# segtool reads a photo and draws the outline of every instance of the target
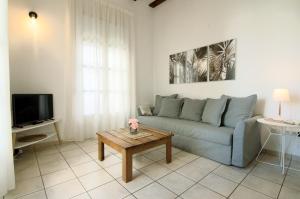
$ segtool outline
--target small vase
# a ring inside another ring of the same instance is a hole
[[[130,127],[129,126],[130,134],[134,134],[133,135],[138,133],[138,129],[133,129]]]

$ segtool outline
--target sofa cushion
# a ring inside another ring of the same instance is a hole
[[[176,135],[185,136],[193,139],[197,139],[224,145],[232,146],[232,140],[234,129],[227,127],[218,127],[210,125],[205,123],[186,120],[154,116],[139,116],[138,119],[140,123],[151,127],[156,128],[167,131],[170,131]]]
[[[180,116],[180,118],[183,119],[197,121],[201,121],[202,114],[205,106],[206,100],[202,100],[194,99],[185,98],[184,101],[183,107]]]
[[[139,112],[140,110],[139,115],[148,116],[152,116],[153,114],[151,108],[151,106],[149,105],[140,105],[139,108]]]
[[[180,99],[164,98],[162,101],[161,107],[159,112],[158,115],[159,116],[163,117],[178,118],[182,105],[183,101],[184,100]]]
[[[252,96],[244,97],[235,97],[223,96],[229,98],[228,101],[224,116],[224,122],[223,120],[224,125],[230,127],[235,128],[235,127],[240,120],[244,120],[253,116],[254,111],[257,100],[257,95],[250,95]]]
[[[217,99],[207,99],[207,101],[203,112],[202,119],[203,122],[208,123],[212,125],[217,126],[219,127],[221,124],[222,115],[225,109],[227,100],[227,97],[223,96],[221,98]]]
[[[153,114],[156,115],[159,113],[161,107],[162,99],[165,98],[177,98],[178,94],[174,94],[169,96],[164,96],[156,95],[155,104],[154,111],[153,109]]]

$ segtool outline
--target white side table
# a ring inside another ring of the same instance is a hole
[[[256,161],[263,163],[270,164],[268,165],[280,166],[282,169],[282,174],[284,174],[286,166],[285,165],[285,159],[286,147],[285,145],[286,135],[295,135],[296,138],[297,136],[297,132],[299,132],[300,131],[300,127],[299,125],[295,125],[289,124],[283,122],[277,121],[275,121],[271,119],[264,118],[261,118],[256,120],[268,129],[269,134],[266,140],[258,154],[256,158]],[[264,148],[269,141],[271,135],[277,135],[281,136],[281,148],[280,165],[275,164],[259,160],[259,157]],[[280,130],[277,132],[272,132],[271,129],[275,129]],[[299,170],[292,168],[291,169],[299,171]]]

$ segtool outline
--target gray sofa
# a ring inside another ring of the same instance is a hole
[[[233,165],[239,167],[245,167],[255,158],[260,148],[260,135],[257,122],[258,116],[252,117],[253,113],[249,113],[246,117],[244,113],[241,118],[242,113],[236,113],[242,111],[241,100],[236,103],[232,103],[232,105],[241,106],[234,113],[239,116],[234,124],[236,126],[224,126],[224,119],[226,112],[231,110],[236,107],[229,107],[228,102],[226,102],[226,106],[223,111],[220,117],[221,123],[218,125],[213,125],[210,123],[204,121],[204,115],[201,115],[201,121],[195,121],[184,119],[180,116],[183,113],[179,113],[177,117],[160,116],[159,111],[155,114],[151,116],[142,116],[140,109],[138,112],[138,119],[141,124],[155,128],[173,132],[174,136],[172,140],[173,145],[185,151],[211,159],[227,165]],[[209,108],[208,101],[203,109],[206,109],[200,114],[205,114]],[[180,108],[179,112],[183,112],[184,103]],[[256,102],[256,97],[255,99],[254,107]],[[235,116],[230,116],[231,118]]]

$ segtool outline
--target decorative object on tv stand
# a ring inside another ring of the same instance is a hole
[[[235,64],[236,40],[232,39],[222,42],[221,42],[207,46],[198,48],[191,50],[170,55],[169,58],[169,83],[172,84],[188,83],[203,82],[212,81],[227,80],[231,80],[235,79]]]
[[[135,118],[131,118],[131,120],[130,118],[128,122],[129,126],[129,129],[131,134],[137,134],[138,132],[138,126],[139,128],[138,120]]]
[[[282,104],[283,102],[287,102],[291,100],[290,99],[289,90],[287,89],[274,89],[273,92],[273,99],[277,102],[279,103],[278,110],[278,114],[276,118],[274,119],[281,120],[282,120],[282,115],[281,117],[282,109]]]

